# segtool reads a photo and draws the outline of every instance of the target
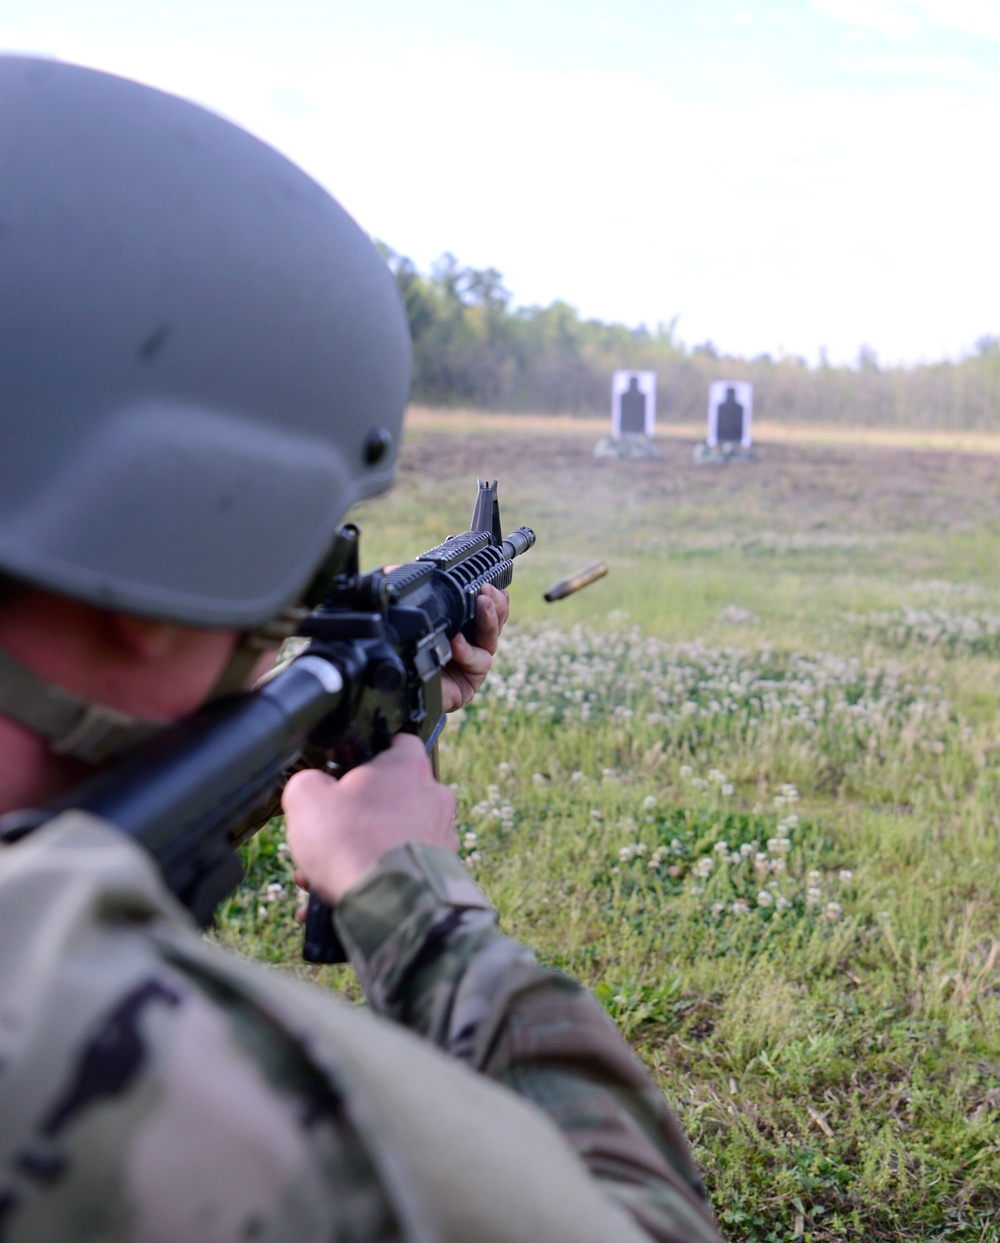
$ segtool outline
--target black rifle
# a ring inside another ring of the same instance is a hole
[[[450,640],[460,631],[474,637],[476,601],[482,585],[509,586],[515,558],[535,544],[535,532],[523,526],[502,538],[496,487],[480,480],[471,528],[390,571],[359,572],[359,529],[349,523],[340,530],[297,633],[308,642],[255,689],[205,706],[42,811],[15,812],[0,819],[0,840],[14,841],[63,811],[75,808],[100,816],[143,845],[155,858],[167,886],[205,927],[219,902],[240,883],[244,872],[234,849],[267,821],[255,813],[297,764],[343,773],[387,748],[400,731],[419,735],[431,755],[443,726],[442,671],[451,658]],[[311,896],[303,953],[308,962],[344,961],[328,906]]]

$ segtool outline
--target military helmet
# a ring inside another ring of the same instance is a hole
[[[114,610],[202,626],[253,628],[299,598],[320,565],[347,508],[390,484],[409,383],[408,326],[393,282],[370,239],[324,189],[275,150],[218,116],[181,99],[115,76],[50,60],[4,55],[0,67],[0,573]]]

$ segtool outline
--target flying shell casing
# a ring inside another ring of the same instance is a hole
[[[558,581],[545,593],[544,598],[547,602],[553,602],[564,598],[578,591],[608,574],[608,564],[603,561],[598,561],[589,565],[572,575]]]

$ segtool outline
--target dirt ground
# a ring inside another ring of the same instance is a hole
[[[480,474],[499,478],[507,493],[575,495],[590,512],[626,502],[633,507],[666,503],[676,520],[684,524],[710,512],[739,514],[749,526],[781,530],[839,530],[873,535],[924,530],[947,532],[971,531],[1000,516],[1000,455],[862,444],[829,446],[771,443],[760,445],[754,465],[697,466],[691,461],[695,439],[668,438],[657,441],[664,458],[653,462],[595,460],[592,450],[600,434],[545,432],[534,422],[523,430],[477,430],[470,419],[458,433],[422,429],[404,445],[401,463],[401,479],[418,486],[436,480],[471,479]]]

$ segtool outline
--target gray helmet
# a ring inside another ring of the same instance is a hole
[[[197,625],[251,629],[299,598],[318,567],[347,508],[390,484],[410,379],[407,323],[393,282],[369,238],[319,185],[266,144],[198,106],[126,80],[59,62],[9,56],[0,64],[0,572],[103,607]]]

